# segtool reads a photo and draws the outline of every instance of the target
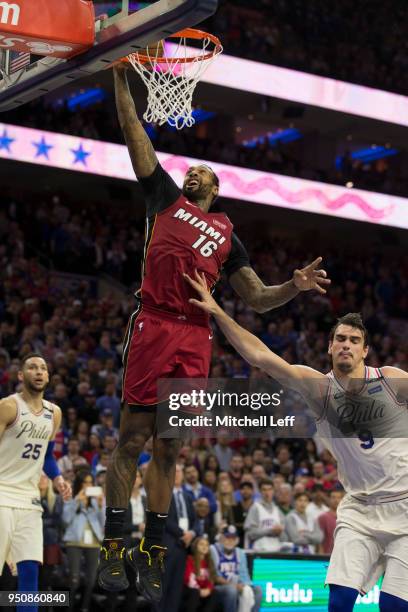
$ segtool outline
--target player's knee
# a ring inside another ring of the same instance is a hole
[[[356,600],[358,595],[358,591],[349,587],[330,584],[330,590],[328,612],[352,612]]]
[[[380,592],[379,606],[380,612],[408,612],[408,601],[402,599],[396,596],[389,594],[385,592]]]
[[[153,450],[153,456],[154,460],[160,464],[167,473],[175,466],[181,446],[181,441],[177,439],[156,439],[154,443]]]
[[[146,442],[146,438],[143,433],[136,433],[124,436],[120,440],[118,444],[118,453],[123,456],[133,459],[137,459],[142,451]]]

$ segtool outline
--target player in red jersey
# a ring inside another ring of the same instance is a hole
[[[283,305],[302,291],[313,289],[325,293],[324,287],[329,281],[324,270],[317,270],[321,257],[302,270],[296,270],[291,280],[279,286],[266,287],[251,267],[246,250],[233,232],[233,225],[224,213],[212,213],[210,209],[219,192],[219,180],[210,167],[201,164],[188,170],[181,191],[160,165],[152,145],[138,118],[128,85],[124,66],[114,70],[117,110],[135,172],[144,193],[146,204],[146,238],[143,266],[143,277],[138,306],[130,318],[124,343],[123,408],[119,443],[107,473],[107,506],[105,537],[101,550],[99,584],[108,591],[122,590],[128,586],[124,565],[123,524],[136,474],[137,459],[147,440],[153,435],[153,454],[145,478],[147,497],[147,516],[145,534],[139,548],[127,552],[127,560],[136,572],[138,589],[150,601],[159,601],[161,597],[161,577],[165,549],[162,545],[165,523],[174,485],[175,465],[179,449],[179,440],[160,439],[155,436],[156,404],[164,398],[157,398],[157,379],[162,378],[208,378],[211,353],[211,332],[207,315],[188,301],[194,294],[193,289],[184,281],[183,274],[195,269],[204,274],[208,287],[213,287],[219,279],[221,270],[225,271],[233,288],[245,302],[260,313]],[[192,534],[180,532],[187,546]]]

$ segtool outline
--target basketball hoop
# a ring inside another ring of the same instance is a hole
[[[142,79],[148,90],[148,100],[147,109],[143,116],[146,121],[162,125],[167,122],[173,127],[180,129],[191,126],[195,123],[192,107],[192,99],[197,83],[213,61],[223,50],[220,40],[215,36],[199,30],[188,28],[168,37],[179,39],[177,43],[170,44],[165,41],[145,49],[141,52],[134,52],[121,61],[129,62]],[[202,42],[202,47],[198,49],[188,48],[187,43],[189,39]]]

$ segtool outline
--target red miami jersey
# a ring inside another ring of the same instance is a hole
[[[224,213],[211,212],[205,213],[195,204],[189,201],[159,163],[151,177],[139,179],[146,199],[146,238],[143,261],[141,287],[138,295],[145,306],[180,314],[207,318],[200,309],[189,303],[189,298],[198,296],[183,277],[184,272],[194,277],[194,270],[204,274],[209,288],[213,288],[219,279],[221,271],[224,267],[229,276],[243,266],[250,266],[248,256],[244,248],[233,233],[233,225]]]

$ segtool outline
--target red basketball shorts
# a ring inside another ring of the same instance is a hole
[[[124,366],[123,377],[123,395],[122,399],[130,405],[136,405],[152,406],[169,398],[158,398],[157,382],[161,378],[189,379],[193,378],[208,379],[211,357],[211,344],[212,333],[207,323],[198,324],[185,317],[141,306],[130,318],[124,342],[123,359]]]

